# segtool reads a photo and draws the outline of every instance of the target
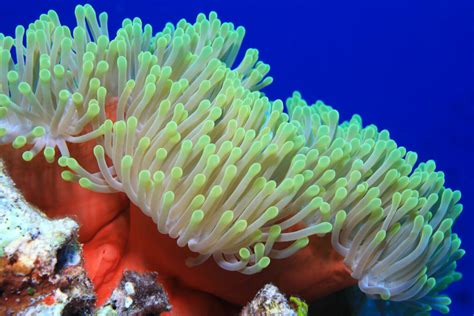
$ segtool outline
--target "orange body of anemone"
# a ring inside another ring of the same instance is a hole
[[[269,267],[257,274],[249,275],[224,270],[217,266],[213,260],[207,260],[204,264],[191,268],[185,265],[185,258],[195,255],[188,249],[178,247],[174,239],[166,235],[160,234],[152,220],[131,203],[124,194],[104,194],[92,192],[82,188],[78,184],[62,181],[60,174],[62,169],[55,164],[49,164],[39,156],[29,163],[22,161],[21,152],[5,145],[0,147],[0,156],[5,162],[9,173],[27,200],[40,208],[51,217],[71,217],[80,223],[79,237],[84,246],[84,253],[86,269],[95,286],[99,304],[104,302],[118,283],[125,268],[140,271],[155,271],[159,273],[159,279],[169,296],[172,307],[171,315],[228,315],[230,311],[237,311],[252,298],[261,287],[270,282],[276,285],[285,293],[300,296],[309,301],[326,295],[356,283],[350,276],[350,272],[343,262],[342,257],[333,250],[329,238],[311,237],[309,245],[292,256],[282,260],[273,260]],[[96,163],[92,151],[94,143],[70,145],[71,154],[88,170],[97,170]]]

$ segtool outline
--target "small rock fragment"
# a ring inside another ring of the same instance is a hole
[[[295,297],[291,297],[289,302],[283,293],[281,293],[277,287],[271,284],[267,284],[257,293],[253,300],[244,307],[241,313],[241,316],[307,316],[307,305],[300,299]]]
[[[154,272],[140,273],[132,271],[125,271],[121,280],[118,286],[113,292],[109,299],[96,313],[97,316],[108,315],[106,316],[119,315],[159,315],[163,312],[168,311],[171,309],[167,296],[162,287],[156,282],[157,273]]]

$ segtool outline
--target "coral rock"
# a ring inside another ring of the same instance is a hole
[[[241,316],[274,316],[278,315],[293,316],[303,316],[307,314],[306,304],[300,300],[292,297],[290,303],[277,287],[271,284],[267,284],[259,291],[251,302],[245,306],[241,313]]]
[[[162,287],[156,282],[157,273],[153,272],[143,273],[139,273],[132,271],[124,271],[122,279],[118,287],[115,289],[107,303],[97,312],[97,315],[159,315],[163,312],[171,310],[167,296]]]
[[[2,161],[0,161],[0,311],[1,315],[16,314],[21,315],[58,314],[70,315],[75,314],[91,314],[95,303],[95,295],[90,281],[82,265],[81,247],[77,240],[78,224],[70,219],[49,220],[44,214],[26,202],[4,170]]]

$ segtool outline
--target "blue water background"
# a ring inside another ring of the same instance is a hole
[[[338,109],[343,119],[347,119],[354,113],[360,114],[366,124],[372,123],[383,129],[388,129],[398,144],[418,153],[421,162],[433,158],[439,169],[445,172],[448,187],[462,191],[464,211],[455,227],[463,242],[462,247],[468,251],[458,267],[464,275],[463,280],[450,287],[448,291],[453,300],[451,315],[472,315],[474,311],[473,295],[474,239],[474,130],[474,1],[461,0],[427,1],[382,1],[378,0],[364,1],[191,1],[89,1],[97,10],[109,12],[109,24],[114,33],[124,18],[138,16],[146,23],[152,24],[156,32],[167,22],[177,22],[181,17],[192,21],[199,12],[217,11],[221,19],[245,26],[248,31],[243,46],[258,48],[262,59],[271,65],[271,74],[276,81],[264,91],[272,98],[286,99],[295,90],[299,90],[308,101],[322,100]],[[63,22],[72,24],[74,20],[74,6],[81,1],[2,1],[0,8],[0,32],[13,36],[16,24],[26,25],[51,8],[55,9]]]

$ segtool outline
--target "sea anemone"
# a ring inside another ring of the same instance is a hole
[[[8,75],[0,78],[0,143],[11,143],[15,149],[30,145],[22,156],[27,162],[43,151],[48,162],[54,162],[56,147],[60,152],[59,166],[69,168],[61,173],[64,180],[78,182],[84,188],[103,193],[122,192],[156,223],[158,231],[174,238],[180,247],[186,246],[198,256],[187,259],[188,266],[199,265],[211,257],[223,269],[250,274],[258,273],[270,264],[270,258],[285,259],[309,244],[309,236],[330,234],[333,247],[342,255],[362,291],[372,297],[395,301],[407,301],[423,311],[434,308],[447,313],[449,298],[438,293],[461,276],[455,271],[456,261],[463,256],[459,239],[450,229],[462,210],[459,192],[444,188],[444,174],[436,171],[434,162],[421,163],[413,170],[418,156],[391,140],[387,131],[378,131],[374,125],[364,127],[358,115],[340,124],[338,112],[321,102],[309,106],[297,92],[286,102],[269,100],[260,90],[273,81],[267,74],[270,66],[258,61],[258,51],[249,48],[238,66],[233,66],[245,32],[243,28],[221,22],[215,13],[198,16],[194,25],[182,20],[154,35],[150,25],[143,25],[139,19],[125,20],[114,39],[109,39],[106,13],[97,16],[90,5],[76,7],[77,27],[72,31],[61,24],[54,10],[42,16],[26,30],[18,26],[15,38],[0,36],[0,73]],[[93,151],[99,171],[89,171],[69,152],[68,143],[91,142],[97,143]],[[11,55],[14,48],[17,61]]]

